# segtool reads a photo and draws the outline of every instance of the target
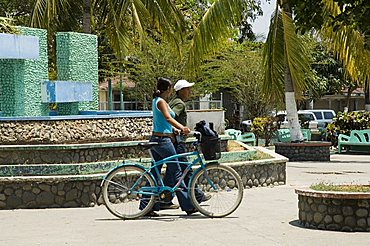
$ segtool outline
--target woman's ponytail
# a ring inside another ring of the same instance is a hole
[[[170,79],[168,78],[162,77],[158,79],[157,83],[156,90],[154,90],[153,94],[153,98],[157,97],[162,93],[167,90],[168,90],[168,88],[172,86],[172,83]]]

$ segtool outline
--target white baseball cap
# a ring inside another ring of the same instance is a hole
[[[178,80],[174,86],[175,91],[178,91],[184,88],[190,87],[194,85],[194,83],[189,83],[188,81],[184,80]]]

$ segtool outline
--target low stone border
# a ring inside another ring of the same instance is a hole
[[[299,219],[299,223],[305,227],[317,229],[341,231],[365,231],[370,232],[370,193],[360,192],[347,192],[317,191],[307,188],[302,189],[296,189],[295,192],[298,196]]]
[[[54,117],[35,117],[3,118],[0,119],[0,145],[28,144],[58,144],[79,143],[127,141],[148,139],[151,134],[152,128],[152,118],[139,115],[129,116],[121,115],[114,115],[110,116],[94,116],[64,117],[60,116]]]
[[[275,143],[275,152],[286,157],[291,161],[330,161],[330,149],[331,143],[327,142],[320,142],[308,141],[310,142],[296,143]]]
[[[24,164],[54,164],[83,163],[122,160],[145,157],[149,157],[148,151],[138,148],[138,144],[144,141],[122,141],[120,142],[88,143],[78,144],[62,144],[28,145],[0,145],[0,177],[1,175],[1,170],[3,165]],[[226,151],[226,148],[228,137],[223,135],[221,136],[221,151]],[[186,143],[189,150],[191,145],[195,141],[195,138],[188,138]]]
[[[63,207],[86,207],[98,205],[103,203],[101,192],[100,184],[105,174],[97,173],[99,174],[79,175],[73,175],[65,176],[61,175],[49,176],[36,176],[0,177],[0,209],[30,208]],[[272,155],[270,159],[251,161],[228,162],[222,163],[232,167],[239,173],[246,188],[255,187],[259,187],[285,184],[286,180],[286,163],[287,159],[270,151],[260,148],[256,149]],[[248,149],[253,150],[254,148],[244,145]]]

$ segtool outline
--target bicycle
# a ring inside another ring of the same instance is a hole
[[[196,210],[206,216],[213,218],[218,218],[227,216],[234,212],[239,206],[243,197],[243,184],[240,177],[236,171],[230,167],[218,163],[215,159],[218,159],[221,153],[219,149],[220,141],[219,137],[204,141],[201,140],[201,135],[194,132],[197,140],[193,144],[193,151],[187,153],[174,155],[156,162],[152,157],[152,165],[146,168],[139,163],[128,161],[112,169],[104,178],[101,185],[104,203],[109,211],[114,215],[125,220],[138,218],[145,215],[150,211],[156,202],[167,202],[171,201],[185,176],[193,166],[199,165],[190,178],[188,190],[192,202]],[[181,163],[187,165],[178,183],[173,187],[165,186],[157,166],[165,163],[167,165],[174,163]],[[153,142],[147,142],[138,144],[148,150],[151,156],[150,148],[159,143]],[[193,161],[181,162],[176,159],[179,157],[195,157]],[[214,161],[205,164],[200,154],[199,146],[200,146],[205,159]],[[139,205],[144,199],[147,204],[141,211]],[[204,199],[204,194],[211,194],[210,199]],[[152,175],[155,171],[157,179]],[[199,194],[203,194],[203,197],[199,197]]]

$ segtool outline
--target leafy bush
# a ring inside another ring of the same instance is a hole
[[[13,25],[13,20],[10,18],[4,17],[0,17],[0,33],[6,33],[15,34],[19,34],[19,32],[17,28]]]
[[[345,134],[349,136],[351,130],[358,130],[369,129],[370,127],[370,112],[353,112],[345,113],[339,112],[332,123],[328,124],[326,128],[327,139],[331,141],[334,146],[337,146],[338,142],[338,135],[341,134]]]
[[[265,146],[269,146],[271,139],[272,138],[275,131],[277,130],[276,117],[255,117],[252,123],[251,131],[255,134],[256,138],[256,145],[258,145],[258,139],[262,136],[265,140]]]

